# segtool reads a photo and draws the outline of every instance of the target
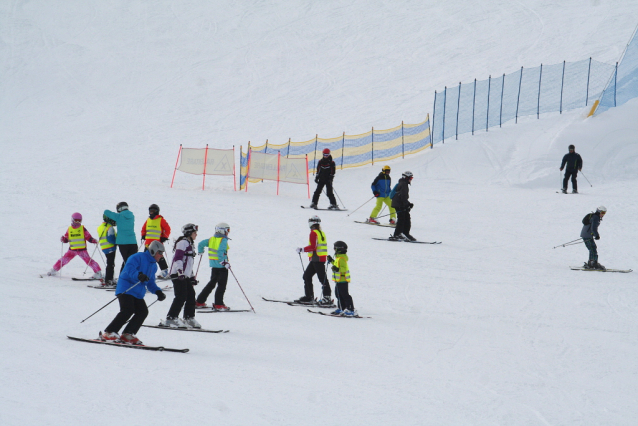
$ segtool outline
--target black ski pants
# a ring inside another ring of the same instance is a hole
[[[322,285],[322,292],[323,296],[327,297],[331,297],[331,289],[328,281],[326,276],[325,267],[325,263],[318,261],[311,261],[305,271],[303,275],[305,296],[309,297],[314,299],[314,289],[312,279],[315,274],[316,274],[319,280]]]
[[[123,259],[123,261],[120,272],[120,275],[125,265],[128,258],[132,255],[138,252],[138,246],[135,244],[122,244],[118,246],[121,255]]]
[[[394,233],[394,236],[397,236],[402,233],[405,235],[409,235],[411,227],[411,218],[409,208],[406,208],[401,211],[397,211],[397,221]]]
[[[571,177],[572,189],[577,192],[577,178],[578,170],[566,170],[565,175],[563,181],[563,189],[567,191],[568,181],[571,175]]]
[[[227,284],[228,276],[228,270],[225,268],[211,268],[211,276],[210,280],[197,297],[197,303],[205,303],[212,290],[217,286],[217,289],[215,293],[215,298],[214,305],[224,305],[223,299]]]
[[[113,320],[106,328],[105,331],[118,333],[122,326],[130,319],[131,319],[123,331],[123,333],[136,334],[139,330],[148,314],[148,309],[144,299],[140,299],[128,294],[122,294],[117,296],[120,304],[120,311]]]
[[[344,310],[348,309],[349,310],[354,310],[353,300],[349,293],[348,286],[349,288],[349,282],[339,282],[335,284],[335,294],[338,300],[338,305],[340,309]]]
[[[320,180],[317,185],[316,189],[313,195],[312,202],[317,204],[320,196],[325,185],[327,194],[331,205],[337,205],[336,200],[333,191],[332,180],[324,181]]]
[[[196,300],[194,287],[190,279],[181,280],[174,278],[176,279],[172,279],[174,291],[174,299],[166,317],[169,318],[177,318],[184,307],[184,319],[195,317],[195,306]]]
[[[115,250],[110,253],[105,254],[106,260],[106,270],[105,281],[108,282],[113,280],[115,263],[116,252]]]
[[[588,238],[584,240],[585,245],[589,251],[589,260],[596,262],[598,261],[597,245],[596,244],[594,240],[595,239]]]

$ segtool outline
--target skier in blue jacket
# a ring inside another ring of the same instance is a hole
[[[214,237],[201,241],[198,245],[198,253],[203,254],[205,246],[208,248],[209,264],[211,267],[211,276],[210,280],[198,296],[196,300],[196,308],[207,308],[206,301],[213,289],[217,286],[215,294],[215,300],[213,304],[213,309],[221,311],[226,311],[231,309],[224,304],[223,299],[227,284],[228,276],[228,270],[230,266],[227,253],[229,248],[228,243],[228,235],[230,231],[230,226],[223,222],[216,225]]]
[[[390,195],[392,188],[390,174],[391,170],[390,166],[386,165],[382,168],[382,171],[374,180],[371,186],[373,194],[377,199],[376,201],[376,205],[372,211],[370,217],[366,221],[373,224],[380,224],[376,219],[384,203],[388,206],[390,213],[390,218],[389,223],[393,226],[396,222],[396,210],[391,206],[392,202]]]
[[[123,270],[128,258],[133,254],[138,252],[138,249],[136,235],[134,229],[134,215],[129,209],[127,202],[119,202],[116,207],[117,213],[106,209],[103,214],[108,218],[117,222],[117,232],[116,243],[123,259],[123,263],[121,269],[121,274]]]
[[[100,333],[100,340],[127,343],[135,345],[143,345],[136,335],[148,314],[148,308],[144,300],[147,290],[157,295],[158,301],[162,301],[167,297],[156,284],[155,279],[157,268],[157,261],[162,257],[165,250],[164,245],[158,241],[153,241],[147,251],[134,254],[130,257],[119,277],[116,289],[116,293],[120,306],[120,311],[113,320],[106,328],[104,333]],[[121,336],[118,335],[119,330],[130,319]]]

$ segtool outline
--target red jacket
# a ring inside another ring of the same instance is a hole
[[[160,215],[159,215],[154,219],[160,218],[161,220],[160,224],[161,230],[161,234],[160,238],[164,238],[168,239],[170,235],[171,229],[170,227],[164,218]],[[146,236],[146,226],[147,222],[146,220],[141,231],[141,235],[145,240]],[[145,246],[148,246],[155,239],[149,239],[145,241]]]
[[[311,230],[309,238],[310,242],[310,245],[306,246],[303,250],[308,253],[315,252],[317,249],[318,242],[317,235],[314,231],[315,230]],[[318,256],[320,261],[324,263],[327,259],[327,256]]]

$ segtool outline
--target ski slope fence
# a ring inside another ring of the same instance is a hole
[[[638,97],[638,38],[636,37],[637,31],[635,31],[623,54],[620,61],[616,65],[612,76],[609,81],[598,102],[593,107],[590,115],[606,111],[610,108],[622,105],[631,99]]]
[[[247,179],[243,189],[248,190],[248,181],[252,181],[269,180],[277,182],[277,196],[279,193],[279,183],[284,182],[300,184],[306,185],[308,189],[308,198],[310,198],[310,191],[308,173],[308,161],[307,156],[300,158],[287,158],[280,153],[274,154],[268,154],[261,152],[254,152],[250,150],[247,157],[249,159],[246,171]]]
[[[441,92],[435,92],[432,125],[432,139],[434,144],[451,137],[458,139],[458,135],[483,130],[487,131],[491,128],[513,120],[517,122],[518,117],[536,115],[539,119],[541,114],[551,112],[559,112],[588,106],[599,98],[614,70],[614,65],[589,59],[576,62],[567,62],[551,65],[543,65],[533,68],[523,68],[513,73],[485,80],[448,87]]]
[[[280,155],[286,158],[308,159],[308,172],[316,173],[316,164],[322,157],[322,151],[328,147],[337,167],[341,169],[352,167],[357,167],[378,162],[387,161],[415,153],[432,146],[429,113],[424,121],[417,124],[402,124],[392,129],[380,130],[371,129],[371,131],[357,135],[348,135],[344,133],[338,137],[326,139],[317,137],[303,142],[289,142],[282,144],[266,144],[254,147],[249,144],[246,154],[240,146],[240,190],[245,188],[251,154],[259,153]],[[248,176],[251,182],[259,181],[252,176]]]
[[[206,175],[218,175],[233,176],[234,188],[236,191],[235,175],[234,147],[231,149],[216,149],[208,148],[207,144],[205,148],[183,148],[181,144],[179,150],[171,183],[171,189],[173,186],[176,170],[186,173],[203,176],[202,191],[205,187],[205,183]]]

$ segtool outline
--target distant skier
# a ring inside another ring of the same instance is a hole
[[[323,158],[318,162],[316,167],[317,173],[314,182],[318,184],[314,193],[310,207],[316,209],[318,201],[324,187],[325,185],[330,204],[329,209],[333,210],[338,208],[333,192],[333,182],[336,171],[336,166],[330,154],[330,150],[326,148],[323,151]]]
[[[162,244],[169,239],[171,229],[168,223],[160,214],[160,207],[156,204],[151,204],[149,207],[149,217],[144,224],[141,233],[141,239],[145,241],[145,250],[147,250],[149,245],[154,241],[159,240]],[[161,271],[161,278],[168,278],[168,264],[163,256],[158,262],[159,268]]]
[[[109,218],[116,221],[118,233],[117,232],[116,242],[123,260],[123,262],[120,273],[122,272],[127,261],[130,256],[138,252],[137,240],[134,229],[134,214],[129,209],[127,202],[119,202],[116,207],[117,213],[107,210],[102,213]]]
[[[204,247],[208,248],[209,265],[211,266],[211,276],[210,280],[197,297],[196,302],[196,308],[207,308],[206,301],[213,289],[217,288],[213,305],[213,309],[221,311],[227,311],[231,309],[224,304],[224,296],[227,284],[228,276],[228,270],[230,266],[227,253],[229,249],[228,240],[228,235],[230,231],[230,226],[223,222],[216,225],[214,237],[201,241],[198,245],[198,253],[203,255]]]
[[[143,345],[136,335],[148,314],[148,308],[144,300],[147,290],[156,295],[159,301],[163,301],[167,297],[156,284],[155,277],[157,270],[157,261],[163,254],[165,250],[163,244],[158,241],[154,241],[146,252],[136,253],[130,256],[118,280],[116,292],[120,307],[120,311],[100,336],[101,341],[121,342],[136,345]],[[128,322],[121,336],[118,335],[119,330]]]
[[[571,175],[572,189],[572,193],[576,194],[578,193],[577,186],[577,175],[579,171],[582,171],[583,161],[580,155],[575,152],[575,145],[569,145],[569,153],[564,156],[561,164],[560,171],[563,171],[566,165],[565,177],[564,175],[562,192],[566,194],[567,192],[568,181]]]
[[[376,205],[373,209],[370,216],[366,221],[375,224],[379,224],[376,218],[384,203],[388,206],[390,213],[390,218],[389,223],[392,225],[396,224],[396,212],[392,205],[392,201],[390,197],[391,190],[392,190],[390,173],[392,169],[387,165],[382,168],[382,172],[375,178],[371,186],[372,191],[374,196],[377,197],[376,201]]]
[[[334,302],[331,298],[331,289],[325,273],[325,263],[327,259],[328,252],[326,235],[321,229],[321,220],[318,216],[314,216],[307,220],[310,228],[309,245],[303,248],[299,247],[296,250],[299,254],[303,252],[308,253],[309,261],[309,265],[305,270],[303,275],[305,295],[294,302],[311,304],[315,303],[312,278],[316,274],[322,285],[323,298],[315,302],[320,305],[330,305]]]
[[[394,234],[390,239],[393,240],[400,240],[417,241],[414,237],[410,235],[411,221],[410,211],[414,205],[409,200],[409,187],[413,178],[413,174],[409,171],[405,171],[395,188],[393,190],[395,193],[392,199],[392,207],[396,209],[398,217]]]
[[[347,244],[341,240],[334,243],[335,259],[328,255],[328,261],[332,264],[333,278],[335,285],[335,294],[338,300],[338,309],[332,312],[333,315],[356,316],[357,313],[354,307],[352,298],[349,293],[350,273],[348,265]]]
[[[98,232],[100,247],[106,258],[106,273],[104,285],[109,286],[115,286],[114,277],[114,269],[116,253],[116,237],[117,233],[115,230],[116,222],[105,215],[103,215],[103,223],[98,228],[97,232]]]
[[[197,236],[198,226],[191,223],[182,226],[182,236],[179,237],[174,246],[174,254],[170,272],[170,276],[173,283],[174,293],[175,297],[169,310],[164,325],[171,327],[185,327],[202,328],[195,318],[195,313],[196,299],[194,286],[198,283],[195,276],[194,261],[196,254],[194,246],[194,241]],[[183,321],[178,317],[183,308],[184,312]]]
[[[70,262],[75,256],[79,256],[94,272],[92,278],[101,280],[103,277],[100,266],[88,254],[86,242],[96,244],[99,242],[94,239],[86,228],[82,224],[82,215],[76,212],[72,214],[72,222],[67,231],[60,239],[62,243],[69,243],[69,250],[54,265],[47,275],[52,276],[56,275],[60,269]]]
[[[583,227],[580,236],[583,238],[585,245],[589,251],[589,260],[584,265],[585,268],[590,269],[606,270],[606,268],[598,262],[598,258],[597,247],[595,241],[600,239],[600,235],[598,231],[598,228],[607,211],[606,206],[599,206],[595,213],[590,213],[583,218]]]

